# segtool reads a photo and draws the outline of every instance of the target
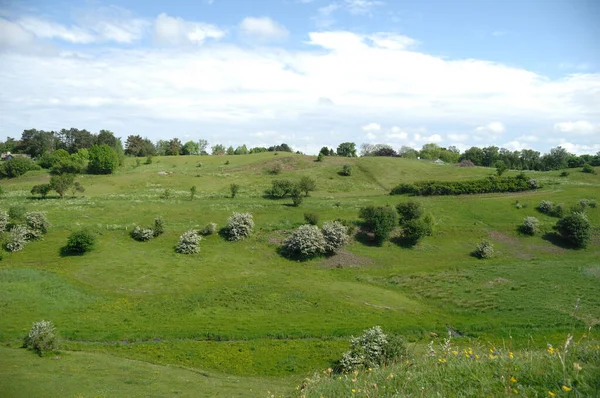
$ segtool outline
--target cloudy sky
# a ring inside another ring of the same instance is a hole
[[[205,138],[212,144],[266,146],[286,142],[295,149],[315,154],[322,145],[335,146],[344,141],[391,144],[396,149],[405,144],[418,148],[429,142],[465,148],[492,145],[513,149],[531,148],[545,152],[559,144],[575,153],[597,153],[600,143],[600,0],[402,0],[221,0],[171,1],[125,0],[50,1],[0,0],[0,139],[19,137],[24,128],[55,130],[63,128],[110,129],[123,138],[134,133],[156,140],[177,137],[185,141]]]

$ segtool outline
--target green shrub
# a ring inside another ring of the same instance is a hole
[[[570,173],[567,171],[562,171],[560,174],[561,177],[567,177]]]
[[[206,236],[215,234],[217,231],[217,224],[213,222],[211,222],[207,224],[201,232],[201,234]]]
[[[196,186],[192,186],[190,189],[190,196],[191,194],[190,200],[192,200],[193,201],[195,196],[197,192],[197,188]]]
[[[65,248],[67,252],[74,254],[83,254],[92,250],[96,243],[96,236],[91,232],[87,230],[83,229],[84,230],[77,231],[70,234],[68,238],[66,247]]]
[[[26,226],[22,225],[16,225],[11,228],[8,239],[8,241],[5,246],[8,251],[12,252],[16,252],[22,250],[26,245],[29,241],[30,231]]]
[[[267,169],[267,173],[271,175],[277,175],[281,173],[283,169],[282,164],[278,162],[274,164],[274,165]],[[277,153],[274,154],[277,155]]]
[[[359,217],[364,219],[363,227],[368,231],[373,232],[376,243],[380,245],[386,240],[388,239],[395,226],[398,224],[398,214],[392,207],[388,206],[377,207],[370,206],[363,208],[359,211]]]
[[[302,192],[298,186],[297,185],[292,188],[292,190],[290,195],[291,197],[293,202],[293,206],[297,207],[301,205],[304,199]]]
[[[537,180],[530,180],[525,175],[521,174],[515,177],[507,177],[493,176],[483,179],[467,181],[419,181],[412,183],[402,183],[393,188],[390,193],[392,195],[411,194],[417,196],[446,195],[478,194],[487,193],[512,192],[516,192],[537,189],[541,187]]]
[[[331,221],[323,223],[322,232],[323,236],[325,240],[325,248],[327,252],[334,253],[346,244],[347,244],[349,239],[348,234],[348,228],[341,223],[337,221]]]
[[[179,239],[179,242],[175,249],[177,253],[188,254],[192,254],[200,252],[200,242],[202,238],[196,231],[192,230],[188,230],[181,235]]]
[[[559,220],[554,228],[559,233],[562,238],[579,248],[585,248],[588,244],[591,238],[591,225],[584,213],[574,212]]]
[[[474,256],[478,258],[483,259],[491,258],[494,254],[494,248],[492,243],[486,240],[482,240],[477,246],[474,252],[473,253]]]
[[[557,217],[562,217],[565,212],[565,208],[563,204],[555,204],[550,201],[544,200],[538,205],[537,210],[540,212],[547,215]]]
[[[26,213],[26,208],[20,205],[10,206],[8,213],[9,217],[10,218],[12,223],[16,223],[18,221],[23,221]]]
[[[283,245],[283,250],[286,255],[292,258],[310,258],[325,253],[327,245],[322,232],[317,226],[311,225],[302,225],[291,233],[289,237],[284,240]]]
[[[231,198],[235,198],[237,194],[239,191],[240,187],[238,184],[232,183],[230,186]]]
[[[252,214],[248,213],[240,213],[234,212],[228,220],[228,224],[225,231],[227,236],[230,241],[235,241],[243,239],[249,237],[254,227],[254,223]]]
[[[348,164],[345,164],[339,174],[343,176],[351,176],[352,174],[352,166]]]
[[[52,188],[51,188],[50,184],[41,184],[33,186],[30,192],[33,195],[39,194],[41,198],[45,198]]]
[[[596,174],[595,170],[593,166],[589,164],[585,164],[582,169],[581,171],[585,173]]]
[[[321,153],[319,153],[316,160],[318,162],[322,162],[324,158],[324,155]]]
[[[302,176],[298,184],[299,189],[303,192],[304,192],[307,197],[309,196],[309,192],[314,191],[316,187],[316,181],[310,177],[306,176]]]
[[[416,243],[424,237],[432,235],[432,222],[430,218],[420,218],[416,219],[412,219],[404,223],[403,228],[403,235],[405,239],[413,243]]]
[[[7,229],[9,224],[9,214],[6,212],[2,210],[0,210],[0,234],[4,233]]]
[[[137,226],[131,231],[130,235],[133,239],[139,241],[148,241],[154,238],[154,230],[149,228],[144,228]]]
[[[166,200],[170,199],[172,195],[172,191],[169,189],[165,189],[161,195],[160,198]]]
[[[30,212],[25,214],[25,220],[29,233],[29,239],[40,239],[48,230],[52,226],[48,220],[45,212]]]
[[[540,228],[540,224],[539,220],[535,217],[525,217],[523,223],[519,228],[520,232],[532,236],[539,232]]]
[[[597,204],[596,200],[590,199],[580,199],[578,203],[581,210],[585,210],[587,207],[594,208],[598,205]]]
[[[159,216],[154,219],[153,229],[152,227],[154,237],[161,236],[164,232],[164,222],[163,218]]]
[[[313,225],[317,225],[319,222],[319,215],[315,213],[304,213],[304,219],[308,224]]]
[[[366,368],[375,368],[384,364],[386,360],[386,349],[388,345],[388,340],[386,335],[378,325],[364,331],[362,335],[358,337],[351,337],[350,342],[351,347],[349,351],[345,352],[339,363],[343,371],[351,371]]]
[[[265,192],[267,196],[269,196],[272,198],[283,198],[288,195],[291,194],[294,188],[294,184],[288,180],[273,180],[272,183],[272,187]]]
[[[20,176],[24,174],[29,171],[36,170],[41,170],[40,166],[35,163],[31,159],[23,157],[16,157],[14,158],[0,163],[0,178],[15,178]]]
[[[153,157],[151,156],[147,156],[145,161],[144,164],[149,165],[153,163]]]
[[[50,184],[51,189],[57,192],[61,198],[65,196],[64,195],[68,190],[74,183],[75,175],[71,174],[62,174],[60,175],[54,175],[51,177]]]
[[[58,337],[54,325],[49,321],[43,320],[33,323],[32,327],[27,335],[24,339],[23,347],[28,348],[33,350],[41,356],[47,352],[57,350],[59,346],[58,343]]]
[[[119,165],[119,156],[115,150],[106,144],[101,145],[93,145],[89,150],[89,158],[88,171],[92,174],[111,174],[115,172]]]
[[[423,210],[420,203],[412,200],[407,202],[397,204],[396,209],[399,215],[399,222],[401,225],[411,220],[420,218],[423,214]]]

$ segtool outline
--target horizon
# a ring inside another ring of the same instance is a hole
[[[544,153],[559,146],[576,155],[600,152],[600,52],[598,48],[600,3],[589,0],[511,3],[495,1],[449,3],[434,1],[397,3],[390,1],[360,0],[265,0],[250,3],[232,0],[205,0],[197,4],[175,1],[164,4],[122,0],[109,3],[64,1],[58,4],[11,0],[0,3],[0,85],[0,139],[19,138],[23,130],[34,128],[47,131],[83,127],[94,133],[105,128],[123,139],[134,134],[156,141],[177,138],[183,141],[203,139],[227,146],[269,147],[283,142],[304,153],[316,155],[323,146],[336,148],[340,142],[386,144],[395,149],[405,145],[419,150],[426,143],[457,147],[462,152],[471,147],[497,146],[511,150],[531,149]]]

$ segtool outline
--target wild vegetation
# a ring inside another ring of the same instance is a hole
[[[0,367],[9,370],[0,382],[0,391],[12,396],[40,396],[48,385],[61,385],[64,396],[182,395],[201,390],[208,395],[283,396],[419,396],[463,394],[467,396],[510,395],[591,394],[597,390],[600,308],[598,254],[600,212],[595,205],[600,185],[598,174],[578,172],[582,166],[561,178],[562,171],[527,171],[527,180],[538,180],[537,189],[514,192],[434,196],[388,195],[394,186],[425,181],[457,182],[484,180],[498,171],[487,167],[458,167],[402,157],[322,155],[322,161],[280,149],[243,155],[224,155],[153,156],[148,163],[144,139],[138,142],[141,159],[127,157],[112,174],[85,174],[76,176],[86,190],[75,195],[51,192],[31,194],[32,187],[50,183],[51,169],[29,171],[19,177],[2,181],[0,224],[3,248],[19,230],[26,240],[20,251],[4,251],[0,266],[0,342]],[[51,321],[58,348],[49,344],[40,358],[21,347],[34,322]],[[307,223],[316,237],[318,254],[302,257],[281,255],[285,242]],[[312,191],[298,190],[303,200],[298,208],[288,200],[274,200],[266,193],[277,180],[299,185],[307,176],[314,182]],[[470,254],[483,239],[493,244],[493,256],[481,261]],[[137,224],[154,237],[141,244],[130,237]],[[541,212],[535,208],[543,201],[562,205],[560,212]],[[538,229],[527,237],[520,228],[527,220]],[[517,171],[507,169],[500,178],[520,178]],[[190,255],[177,254],[181,236]],[[44,239],[28,239],[34,226]],[[344,165],[352,166],[351,176],[339,175]],[[266,172],[277,164],[282,168],[276,176]],[[233,201],[231,184],[240,185]],[[576,313],[571,310],[576,299],[581,298]],[[412,244],[405,244],[408,237],[420,237]],[[198,187],[190,201],[190,186]]]

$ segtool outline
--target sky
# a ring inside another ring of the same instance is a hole
[[[200,0],[190,1],[114,0],[45,1],[0,0],[0,140],[20,137],[23,129],[57,130],[74,127],[95,132],[106,128],[124,139],[133,134],[156,140],[178,138],[183,141],[207,139],[210,144],[264,146],[285,143],[308,154],[316,154],[322,146],[336,147],[341,142],[388,144],[397,149],[406,144],[417,149],[428,142],[462,149],[494,145],[512,150],[534,149],[544,153],[559,145],[576,154],[600,152],[600,23],[600,0],[412,0]]]

